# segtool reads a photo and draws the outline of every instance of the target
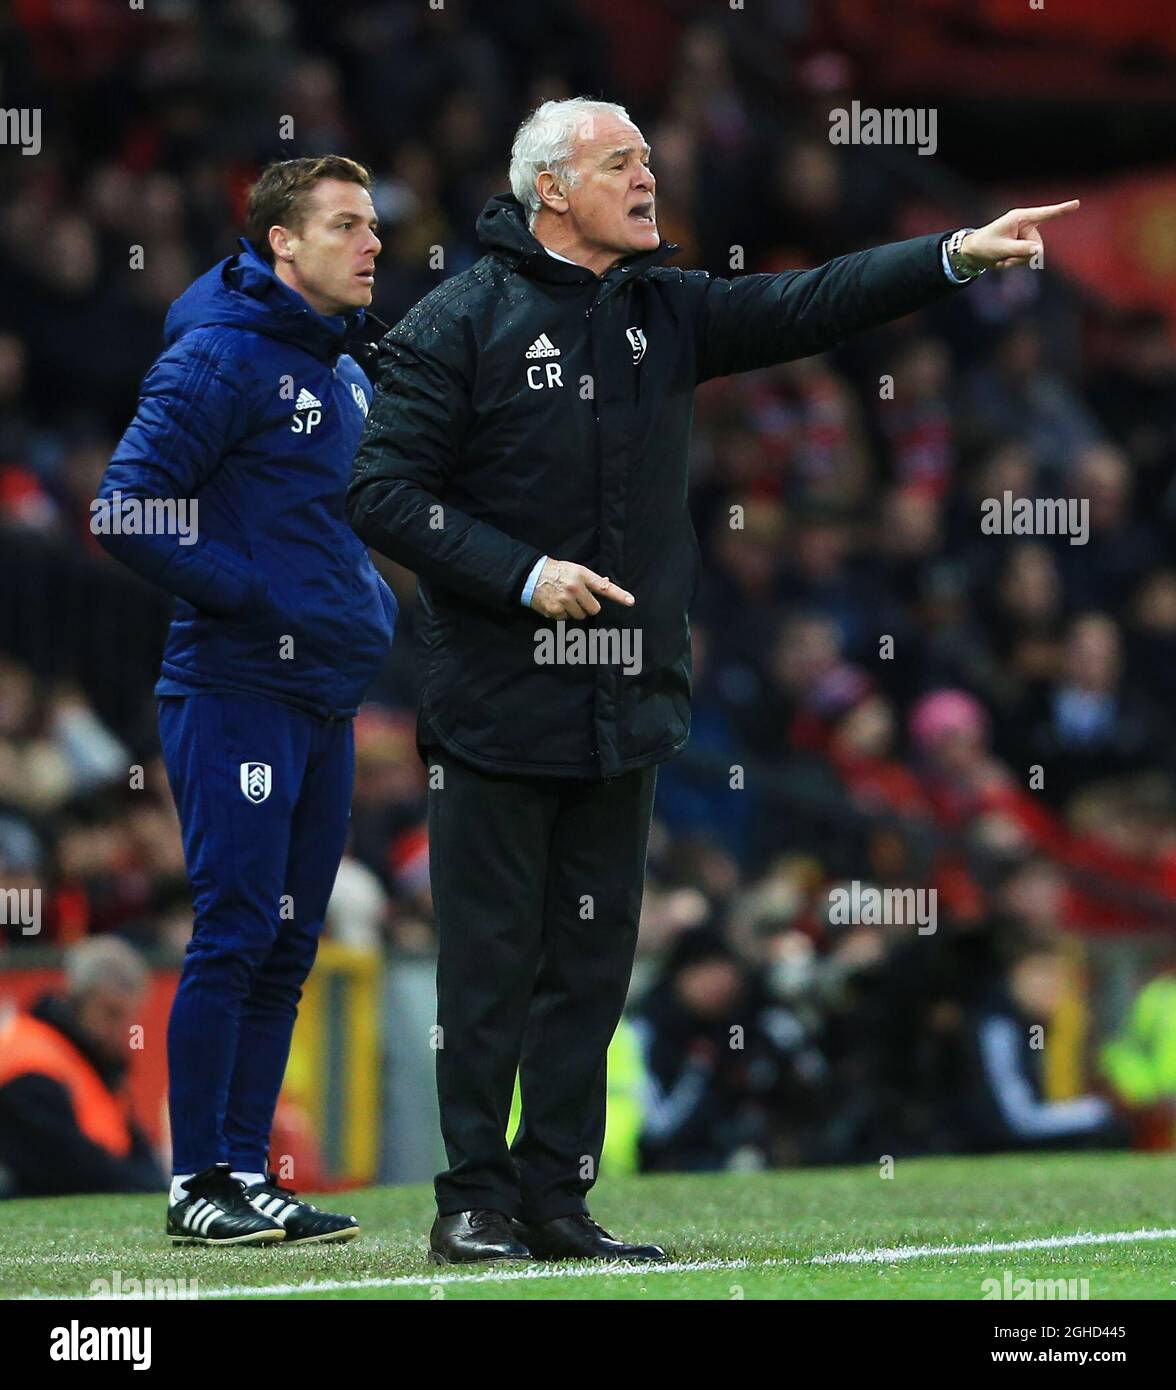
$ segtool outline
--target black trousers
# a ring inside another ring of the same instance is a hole
[[[648,766],[606,781],[487,774],[435,747],[428,749],[432,784],[441,768],[442,785],[429,790],[430,874],[439,943],[437,1072],[441,1122],[449,1168],[435,1179],[440,1214],[485,1207],[538,1222],[585,1211],[585,1197],[596,1179],[604,1139],[607,1049],[623,1010],[635,951],[657,768]],[[520,1079],[523,1119],[509,1150],[506,1135],[516,1076]]]

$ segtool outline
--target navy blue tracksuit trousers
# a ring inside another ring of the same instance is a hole
[[[349,719],[325,720],[265,698],[232,692],[159,698],[159,728],[166,767],[180,817],[195,921],[169,1023],[168,1043],[170,1115],[175,1173],[195,1173],[221,1161],[243,1171],[266,1171],[270,1130],[287,1061],[300,990],[311,968],[347,834],[354,770],[353,722]]]

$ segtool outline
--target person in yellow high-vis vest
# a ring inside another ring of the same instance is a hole
[[[612,1176],[639,1171],[639,1142],[644,1120],[644,1096],[647,1074],[637,1032],[627,1018],[622,1018],[607,1052],[606,1125],[604,1143],[600,1163],[601,1173]],[[517,1078],[507,1134],[508,1142],[513,1141],[521,1116],[521,1099]]]
[[[1138,993],[1121,1031],[1102,1049],[1101,1068],[1121,1101],[1137,1112],[1140,1122],[1140,1141],[1147,1147],[1176,1148],[1176,968],[1155,977]]]

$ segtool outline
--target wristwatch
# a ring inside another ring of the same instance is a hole
[[[987,267],[983,266],[977,267],[961,250],[962,244],[967,235],[976,229],[972,228],[963,228],[953,232],[946,244],[947,259],[954,273],[961,279],[973,279],[986,272]]]

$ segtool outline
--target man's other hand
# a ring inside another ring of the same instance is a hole
[[[600,612],[601,606],[597,596],[632,607],[636,600],[632,594],[580,564],[548,558],[544,566],[531,598],[530,607],[548,619],[582,619]]]

